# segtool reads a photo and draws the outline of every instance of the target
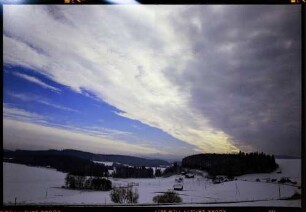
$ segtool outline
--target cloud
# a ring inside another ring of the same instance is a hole
[[[3,103],[3,117],[6,118],[21,120],[36,121],[41,121],[45,118],[44,117],[36,113],[29,112],[25,110],[11,106],[10,104]]]
[[[91,7],[17,6],[4,5],[4,64],[24,66],[38,71],[56,82],[67,86],[80,94],[84,88],[104,101],[122,111],[117,114],[160,129],[178,139],[196,146],[201,152],[234,152],[246,148],[273,151],[274,146],[286,145],[290,138],[295,144],[289,152],[297,154],[299,147],[299,119],[296,115],[300,109],[299,104],[299,43],[299,7],[287,6],[152,6],[121,6],[111,7],[99,6]],[[294,114],[288,119],[291,127],[287,132],[284,122],[288,110]],[[80,13],[87,13],[82,17]]]
[[[145,145],[140,145],[130,144],[124,141],[116,139],[118,135],[127,134],[127,132],[103,128],[103,129],[95,127],[82,128],[66,125],[58,125],[49,123],[46,117],[21,109],[13,107],[8,104],[3,104],[3,115],[4,143],[3,141],[4,148],[13,149],[45,149],[56,148],[54,149],[62,148],[60,149],[75,147],[73,148],[99,153],[107,153],[111,152],[114,154],[132,154],[136,155],[151,154],[158,154],[165,155],[169,153],[164,151],[155,149]]]
[[[196,8],[192,10],[186,10],[179,20],[174,21],[181,24],[176,27],[190,26],[183,32],[187,38],[192,36],[194,61],[190,63],[188,68],[193,71],[186,71],[179,75],[169,74],[168,78],[174,83],[180,85],[182,89],[189,88],[191,96],[191,108],[197,108],[209,120],[214,129],[221,130],[232,137],[239,148],[243,150],[263,151],[276,154],[300,155],[301,139],[301,50],[300,7],[270,6],[266,7],[260,6],[231,6],[230,9],[220,6],[216,11],[206,7]],[[188,20],[198,20],[197,24],[188,25]],[[212,22],[208,17],[214,17]],[[231,20],[230,25],[227,20]]]
[[[3,122],[5,140],[3,144],[4,148],[13,149],[45,149],[56,148],[54,149],[63,148],[61,149],[70,148],[80,149],[84,151],[89,151],[102,154],[111,152],[114,154],[129,154],[133,155],[148,154],[167,154],[162,151],[139,145],[135,145],[116,140],[111,140],[97,136],[72,130],[67,130],[65,129],[25,122],[8,119],[4,119]],[[23,142],[19,142],[21,138]]]
[[[132,133],[124,131],[111,129],[98,126],[93,126],[81,127],[83,128],[73,126],[65,125],[58,125],[58,127],[70,130],[75,130],[79,132],[85,133],[89,135],[110,139],[110,140],[115,139],[113,140],[123,139],[123,140],[128,138],[129,136],[133,136]]]
[[[56,92],[60,92],[61,90],[55,87],[49,85],[45,83],[39,79],[35,77],[24,74],[22,74],[18,72],[14,72],[14,75],[24,79],[28,81],[36,84],[41,86],[41,87],[49,89]]]
[[[50,103],[49,101],[45,100],[37,100],[39,103],[47,105],[53,107],[57,109],[68,111],[80,113],[78,112],[80,111],[66,107],[56,104]]]
[[[40,96],[35,95],[31,94],[21,93],[16,93],[8,92],[9,95],[15,98],[19,99],[23,101],[29,102],[33,101],[42,104],[58,109],[66,111],[74,112],[79,113],[79,111],[74,109],[70,108],[60,105],[52,103],[48,100],[47,99]]]

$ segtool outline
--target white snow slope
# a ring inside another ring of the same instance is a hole
[[[219,184],[214,184],[209,180],[198,174],[192,179],[184,179],[184,187],[183,191],[177,191],[183,200],[182,206],[222,206],[278,206],[301,207],[301,200],[278,200],[281,198],[286,198],[291,196],[296,192],[301,193],[301,189],[297,187],[301,185],[301,160],[297,159],[278,159],[277,162],[282,173],[278,175],[277,171],[267,174],[253,174],[240,176],[234,181],[226,182]],[[100,191],[83,191],[63,189],[65,174],[52,169],[33,167],[23,165],[8,163],[3,163],[3,197],[4,205],[10,205],[15,204],[15,197],[17,205],[41,204],[52,205],[58,205],[62,204],[69,205],[79,204],[94,205],[104,205],[113,204],[110,198],[110,191],[106,192]],[[119,186],[123,186],[133,182],[140,184],[134,187],[138,190],[139,196],[138,204],[153,204],[152,198],[157,195],[172,189],[176,176],[165,178],[141,179],[116,179],[110,178],[114,185]],[[265,183],[264,179],[268,177],[278,179],[282,177],[289,177],[297,182],[297,186],[287,185],[280,185],[276,183]],[[262,182],[255,182],[258,178]]]

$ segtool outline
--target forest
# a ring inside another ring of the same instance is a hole
[[[52,151],[47,152],[43,152],[25,151],[18,150],[12,153],[11,152],[12,159],[4,159],[4,161],[9,162],[28,165],[33,166],[37,166],[53,168],[59,171],[75,175],[84,176],[95,176],[99,177],[108,176],[108,168],[101,164],[97,164],[89,160],[70,155],[66,155],[56,154]]]
[[[113,173],[113,177],[116,178],[152,178],[154,177],[153,170],[152,168],[147,168],[143,166],[141,167],[129,167],[124,166],[120,167],[116,167],[116,171]]]
[[[196,169],[200,169],[208,172],[211,176],[221,175],[225,175],[230,177],[235,176],[239,176],[244,174],[257,173],[268,173],[274,171],[278,166],[275,161],[274,155],[267,155],[263,153],[254,152],[250,153],[245,153],[240,151],[239,154],[199,154],[190,156],[183,158],[182,163],[182,167],[185,168]]]

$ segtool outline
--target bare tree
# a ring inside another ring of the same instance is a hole
[[[117,187],[113,188],[112,192],[110,193],[111,199],[114,203],[118,203],[122,204],[127,203],[137,203],[138,201],[139,195],[137,189],[135,189],[133,190],[132,186],[128,186],[130,187]]]

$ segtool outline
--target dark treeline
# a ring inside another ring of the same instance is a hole
[[[68,174],[67,175],[65,179],[65,186],[66,188],[75,189],[85,189],[96,190],[107,191],[112,189],[112,182],[109,180],[104,178],[96,177],[91,177],[79,176]]]
[[[153,173],[153,169],[151,168],[147,168],[143,166],[141,167],[128,167],[122,166],[120,167],[116,167],[116,171],[113,173],[113,177],[118,178],[152,178],[154,177]]]
[[[162,174],[162,176],[167,177],[171,176],[172,175],[179,173],[181,171],[181,167],[179,166],[178,166],[177,162],[174,162],[172,165],[172,166],[167,167]]]
[[[257,153],[259,152],[251,153],[247,153],[239,152],[239,154],[202,154],[194,155],[186,157],[182,160],[182,166],[185,168],[199,169],[207,171],[211,175],[218,175],[237,176],[245,174],[256,173],[266,173],[274,171],[278,166],[275,161],[274,155],[267,155],[263,153]]]
[[[4,161],[15,163],[23,164],[33,166],[50,167],[62,172],[69,173],[74,175],[87,176],[108,176],[108,169],[102,164],[97,164],[92,162],[92,161],[73,156],[54,154],[51,150],[48,155],[45,151],[42,155],[38,152],[24,151],[20,151],[16,150],[12,155],[12,159],[4,159]]]

